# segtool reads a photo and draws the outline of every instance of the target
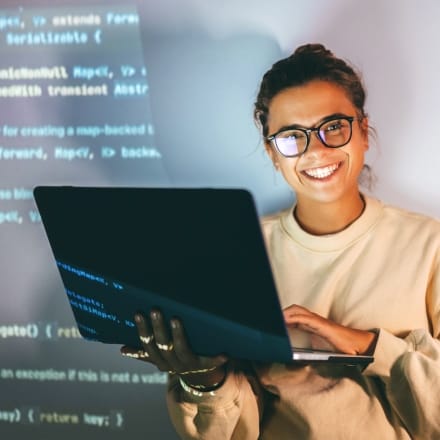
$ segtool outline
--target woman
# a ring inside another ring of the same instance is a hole
[[[255,106],[255,118],[261,128],[267,154],[296,194],[296,206],[262,220],[262,226],[288,328],[294,333],[300,331],[307,335],[312,346],[327,347],[345,353],[374,354],[374,361],[364,370],[335,364],[285,365],[255,365],[245,368],[223,357],[205,358],[194,355],[185,339],[183,329],[177,318],[166,324],[157,310],[148,319],[137,315],[136,320],[144,349],[142,355],[126,346],[122,354],[142,358],[171,373],[168,397],[170,416],[178,433],[185,439],[373,439],[439,439],[440,432],[440,224],[432,219],[388,206],[360,192],[358,182],[364,167],[364,154],[368,148],[368,119],[364,109],[365,93],[359,77],[350,66],[320,45],[306,45],[298,48],[293,55],[276,63],[264,76]]]

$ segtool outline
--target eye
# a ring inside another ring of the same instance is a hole
[[[333,121],[329,121],[323,128],[325,132],[332,132],[341,130],[345,125],[343,120],[337,120]]]
[[[278,134],[277,137],[279,139],[288,140],[292,140],[294,141],[302,139],[306,137],[305,133],[299,130],[287,130]]]

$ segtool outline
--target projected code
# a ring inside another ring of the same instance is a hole
[[[56,341],[60,339],[73,340],[82,338],[80,333],[76,327],[72,326],[63,326],[55,322],[39,322],[35,323],[30,323],[20,324],[16,323],[0,325],[0,340],[15,339],[48,340],[52,340]]]
[[[3,408],[0,407],[0,424],[5,423],[9,424],[40,425],[83,425],[92,426],[97,428],[120,429],[124,429],[124,415],[123,411],[117,411],[113,410],[107,413],[76,411],[70,411],[66,410],[62,412],[59,410],[54,411],[39,407]]]
[[[162,162],[163,154],[156,145],[154,125],[150,107],[150,85],[140,37],[139,16],[136,8],[130,5],[96,6],[90,7],[21,8],[0,10],[0,54],[6,62],[0,68],[0,109],[3,115],[0,127],[0,171],[6,178],[0,190],[0,226],[38,224],[41,220],[30,196],[22,197],[19,192],[29,193],[34,185],[46,183],[40,179],[29,184],[29,175],[44,176],[45,182],[68,184],[100,184],[101,176],[109,176],[116,183],[132,182],[154,184],[167,183],[168,179]],[[11,166],[17,167],[18,171],[10,174]]]
[[[0,97],[7,98],[73,97],[100,96],[123,97],[143,97],[148,94],[147,71],[139,52],[134,58],[133,48],[140,50],[139,39],[139,18],[136,11],[123,10],[113,12],[97,7],[98,13],[91,13],[79,7],[75,16],[70,14],[60,15],[48,8],[43,16],[40,9],[37,16],[32,10],[19,9],[18,13],[4,11],[0,18],[0,48],[8,54],[9,47],[27,49],[36,46],[40,49],[39,54],[54,54],[54,44],[63,46],[58,50],[63,59],[71,46],[85,46],[84,63],[76,63],[72,65],[44,63],[44,56],[34,60],[30,59],[25,66],[21,58],[17,58],[20,64],[0,68]],[[113,59],[125,59],[132,62],[114,64]],[[119,51],[113,44],[118,41]],[[69,28],[60,32],[59,27]],[[132,57],[122,56],[128,52]],[[123,57],[115,57],[116,52]],[[96,64],[96,59],[104,61]],[[47,56],[49,61],[55,58]]]
[[[159,372],[149,373],[143,373],[124,371],[114,372],[102,369],[98,370],[90,369],[85,370],[70,368],[64,370],[48,369],[18,369],[0,368],[0,380],[7,381],[13,380],[43,382],[81,382],[101,384],[114,383],[114,384],[155,385],[163,385],[167,383],[168,373]]]
[[[142,386],[164,386],[168,379],[168,374],[163,372],[143,373],[124,371],[116,371],[68,368],[64,370],[50,369],[21,369],[0,368],[0,382],[7,383],[13,381],[18,381],[26,383],[60,383],[96,384],[133,385],[137,387]],[[112,409],[105,411],[97,411],[81,409],[82,410],[50,409],[39,406],[34,406],[15,408],[0,407],[0,424],[40,425],[72,425],[124,430],[126,426],[124,415],[124,411]]]
[[[102,32],[100,27],[104,25],[113,26],[136,25],[140,22],[137,13],[109,11],[103,14],[90,13],[85,11],[76,13],[62,14],[56,13],[49,15],[26,13],[20,8],[17,12],[6,15],[0,17],[0,31],[6,31],[4,39],[8,45],[31,45],[72,44],[77,45],[82,44],[86,44],[91,40],[98,44],[102,44]],[[85,28],[92,27],[92,31],[76,29],[78,27]],[[55,29],[51,31],[41,30],[48,27]],[[66,31],[62,28],[75,28]],[[30,27],[34,30],[25,30]]]
[[[81,80],[69,85],[58,85],[54,84],[42,85],[35,83],[26,84],[16,83],[0,86],[0,98],[9,98],[69,97],[102,96],[127,97],[146,96],[149,90],[148,85],[143,77],[146,77],[146,70],[143,66],[139,72],[133,65],[123,65],[115,68],[124,81],[114,81],[115,73],[111,71],[109,66],[72,66],[72,78]],[[10,67],[5,69],[0,69],[0,81],[11,81],[25,80],[27,76],[33,80],[39,79],[43,80],[50,79],[60,80],[66,84],[70,77],[65,66],[48,67],[44,66],[36,69],[27,69]],[[92,85],[88,83],[97,78],[104,79],[108,81]],[[42,73],[49,73],[54,71],[59,73],[46,76]],[[106,72],[105,76],[96,72]],[[136,80],[136,76],[141,77]]]
[[[73,313],[137,335],[131,313],[108,306],[105,295],[121,296],[126,293],[118,282],[63,262],[58,266],[64,275],[80,281],[81,288],[70,288],[63,293],[56,270],[49,271],[52,263],[40,216],[33,199],[33,190],[36,185],[155,185],[169,182],[163,163],[165,153],[157,146],[154,120],[149,100],[154,89],[148,56],[144,52],[140,29],[140,17],[134,2],[75,2],[52,2],[52,6],[31,6],[6,8],[0,5],[0,112],[0,232],[3,244],[0,253],[5,301],[0,311],[0,390],[0,438],[29,438],[29,426],[38,438],[116,438],[144,433],[148,438],[170,438],[165,407],[159,404],[159,396],[163,396],[167,375],[148,365],[121,358],[116,347],[85,343],[84,334],[89,340],[99,337],[98,329],[86,319],[77,324],[69,310],[67,317],[59,303],[68,299]],[[145,423],[145,409],[152,398],[149,421]],[[168,435],[155,435],[166,430]],[[132,402],[139,399],[139,408]],[[95,296],[96,290],[104,296]]]

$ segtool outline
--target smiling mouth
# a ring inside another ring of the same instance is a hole
[[[342,163],[343,162],[339,162],[334,164],[323,167],[308,169],[303,171],[303,173],[307,175],[309,177],[316,179],[324,179],[330,176],[335,173]]]

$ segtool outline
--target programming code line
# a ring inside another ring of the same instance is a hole
[[[42,425],[72,425],[76,426],[83,425],[104,429],[115,429],[122,430],[124,427],[124,412],[120,410],[111,410],[107,412],[76,410],[73,409],[60,411],[59,409],[55,410],[38,406],[33,407],[7,408],[0,407],[0,424]]]
[[[4,61],[0,69],[0,110],[4,116],[0,129],[0,172],[16,166],[18,171],[0,183],[0,227],[31,225],[40,225],[41,219],[33,203],[28,175],[44,176],[51,183],[80,183],[82,178],[99,185],[99,175],[111,175],[115,181],[122,182],[128,177],[141,183],[163,183],[169,181],[163,164],[163,153],[156,143],[156,135],[150,103],[150,83],[140,35],[140,19],[135,5],[125,5],[30,8],[14,8],[0,10],[0,54]],[[36,179],[35,184],[43,183]]]
[[[78,369],[70,367],[65,369],[56,369],[52,368],[40,369],[18,368],[13,369],[4,367],[0,369],[0,380],[5,381],[9,381],[13,380],[35,382],[62,382],[77,383],[106,384],[110,383],[117,384],[150,385],[166,385],[169,374],[160,372],[147,373],[124,371],[111,371],[103,369],[96,370],[91,368],[85,369]]]

